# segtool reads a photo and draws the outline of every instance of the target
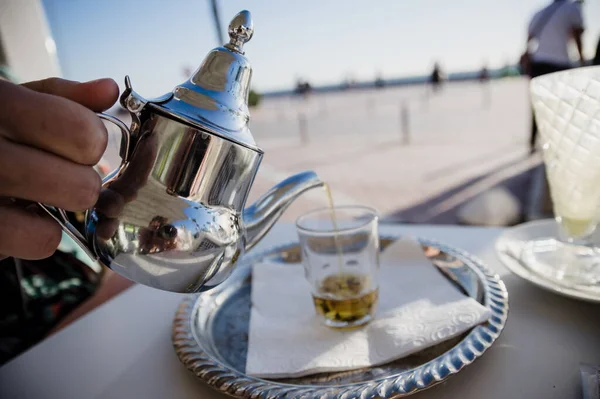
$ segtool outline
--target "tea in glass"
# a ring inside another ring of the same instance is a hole
[[[321,316],[325,325],[335,328],[352,328],[364,325],[372,320],[378,300],[378,289],[377,274],[379,266],[379,253],[378,218],[376,212],[368,207],[349,207],[323,208],[300,217],[297,222],[297,228],[300,240],[306,276],[311,286],[316,313]],[[335,211],[335,221],[330,215]]]

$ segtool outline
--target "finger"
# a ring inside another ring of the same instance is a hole
[[[120,215],[125,205],[125,198],[119,193],[110,189],[103,189],[94,208],[97,211],[99,218],[96,228],[95,233],[98,238],[105,240],[109,240],[114,234],[118,228],[119,224],[118,216]]]
[[[63,97],[36,92],[25,87],[0,81],[0,131],[1,135],[13,141],[35,147],[56,154],[80,164],[93,165],[99,161],[105,150],[109,138],[105,126],[95,114],[84,106]]]
[[[101,180],[99,175],[89,166],[80,165],[37,149],[10,142],[0,137],[0,196],[6,196],[44,203],[71,211],[85,210],[95,204],[101,189]]]
[[[100,194],[97,202],[94,207],[95,209],[105,217],[110,218],[115,218],[119,217],[125,205],[125,200],[122,195],[117,192],[110,189],[103,189]]]
[[[63,97],[78,103],[86,107],[95,112],[101,112],[111,107],[116,101],[119,94],[119,90],[118,86],[114,80],[106,78],[83,83],[57,78],[52,78],[25,83],[21,85],[37,92]]]
[[[59,225],[51,219],[46,217],[41,217],[34,213],[30,212],[18,207],[0,206],[0,238],[0,253],[6,256],[11,256],[23,259],[40,259],[45,258],[53,254],[60,242],[61,238],[61,230]]]
[[[97,224],[95,233],[97,237],[104,240],[108,240],[112,238],[114,234],[117,230],[119,226],[119,219],[101,219]]]

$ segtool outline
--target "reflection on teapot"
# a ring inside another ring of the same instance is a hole
[[[176,240],[177,234],[177,228],[170,224],[168,224],[166,219],[160,216],[157,216],[151,220],[149,228],[143,228],[139,230],[138,238],[140,242],[140,254],[149,254],[172,250],[177,248],[177,244]]]
[[[253,27],[249,12],[241,11],[229,25],[230,43],[211,51],[194,75],[165,96],[155,100],[146,100],[133,91],[130,82],[126,77],[126,89],[121,97],[121,103],[132,115],[132,126],[128,127],[118,120],[105,115],[99,116],[116,124],[123,133],[121,151],[122,165],[103,180],[103,190],[96,206],[87,212],[85,232],[78,231],[69,223],[63,210],[41,205],[88,253],[118,273],[136,282],[164,290],[186,293],[202,291],[221,283],[231,272],[239,257],[261,239],[293,200],[304,191],[323,184],[313,172],[306,172],[290,177],[273,188],[250,207],[244,209],[246,200],[263,155],[256,145],[248,128],[249,115],[247,101],[252,70],[243,52],[243,45],[252,37]]]

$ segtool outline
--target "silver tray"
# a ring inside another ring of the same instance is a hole
[[[180,304],[175,316],[172,337],[174,348],[182,363],[197,376],[218,391],[239,398],[281,398],[294,399],[319,398],[323,399],[346,398],[397,398],[407,396],[441,382],[453,375],[482,355],[496,340],[504,327],[508,312],[508,296],[504,283],[480,261],[464,251],[430,240],[418,239],[422,245],[426,255],[451,282],[467,295],[475,299],[491,310],[492,315],[488,322],[477,326],[460,336],[410,356],[381,366],[343,372],[317,374],[300,378],[271,380],[252,377],[245,374],[250,309],[251,275],[251,264],[262,259],[268,259],[282,264],[300,262],[300,251],[298,243],[282,246],[245,258],[226,282],[208,292],[199,295],[186,297]],[[391,237],[381,237],[382,250],[397,238]]]

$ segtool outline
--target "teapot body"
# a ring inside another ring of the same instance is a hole
[[[262,152],[246,147],[149,109],[141,113],[133,147],[128,162],[117,175],[105,181],[100,201],[88,214],[85,236],[101,262],[120,274],[137,282],[165,290],[181,292],[196,292],[213,287],[223,281],[230,273],[235,260],[242,254],[244,248],[242,214],[245,202],[262,157]]]
[[[229,27],[230,42],[210,52],[192,77],[160,98],[148,101],[133,90],[129,77],[124,80],[126,88],[121,97],[121,105],[131,114],[132,122],[130,126],[109,115],[99,114],[100,118],[117,126],[122,134],[121,150],[122,164],[103,180],[103,189],[96,205],[87,212],[85,230],[81,231],[73,226],[64,210],[43,204],[39,204],[87,253],[118,273],[138,283],[163,290],[184,293],[199,292],[216,286],[228,277],[239,257],[261,240],[289,205],[303,192],[323,184],[314,172],[304,172],[289,177],[272,188],[248,208],[244,206],[263,154],[256,144],[248,127],[249,113],[247,104],[252,69],[244,55],[243,46],[253,35],[253,25],[249,12],[243,10],[234,17]]]

